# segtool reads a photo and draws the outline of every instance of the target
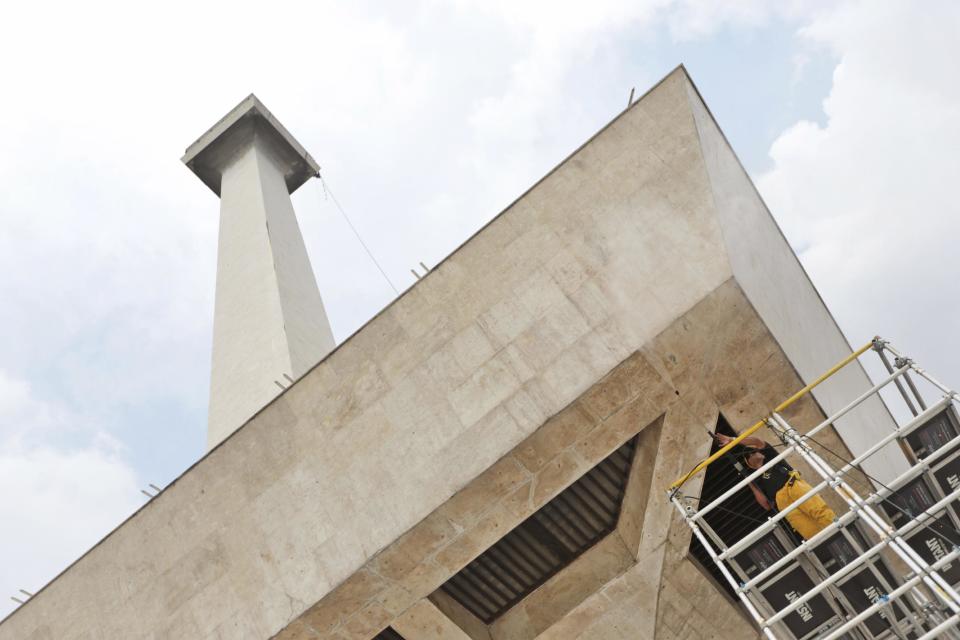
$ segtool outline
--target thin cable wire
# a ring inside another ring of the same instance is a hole
[[[732,449],[718,458],[717,461],[724,459],[739,459],[743,457],[743,451]],[[695,498],[686,495],[679,492],[679,487],[675,492],[679,493],[682,499],[692,499],[697,501],[701,501],[702,491],[700,495]],[[776,449],[778,447],[787,447],[785,443],[774,444],[776,443],[766,443],[772,448]],[[735,471],[739,474],[741,478],[744,477],[742,473],[739,470]],[[747,489],[746,485],[743,489]],[[720,508],[719,506],[714,508]]]
[[[762,520],[718,504],[713,508],[715,509],[740,518],[744,520],[759,524],[765,524],[767,520]],[[744,452],[734,449],[717,458],[715,462],[722,460],[735,460],[741,458]],[[681,499],[699,502],[703,502],[702,492],[696,497],[680,494]],[[772,448],[783,446],[787,446],[784,444],[770,444]],[[734,474],[741,475],[741,472],[733,467]],[[708,434],[714,435],[708,431]]]
[[[399,292],[366,244],[329,187],[322,175],[318,172],[315,177],[319,179],[325,194],[328,195],[353,232],[359,242],[365,251],[389,285],[394,290],[395,294],[399,296]]]
[[[957,546],[957,542],[952,540],[932,526],[936,522],[932,516],[928,516],[924,521],[920,522],[920,528],[926,529],[949,544],[951,548]],[[847,459],[826,446],[821,442],[802,433],[801,438],[811,441],[827,453],[846,465],[851,462]],[[880,501],[888,505],[900,513],[912,519],[916,519],[915,515],[902,508],[888,497],[880,497]],[[888,486],[858,466],[854,468],[866,477],[879,485],[886,491],[893,492]],[[866,489],[868,493],[873,493],[872,489],[866,485],[865,481],[856,479],[848,474],[844,474],[850,482],[859,485],[861,490]],[[960,537],[960,530],[951,525],[948,517],[946,529]],[[689,496],[681,496],[685,499],[691,499],[701,502],[701,496],[694,498]],[[732,451],[727,453],[720,458],[733,457]],[[721,509],[734,513],[730,510],[718,505],[714,509]],[[786,444],[782,443],[771,445],[772,449]],[[750,519],[748,515],[740,514],[745,518]]]
[[[930,525],[936,522],[933,516],[926,516],[926,520],[920,523],[920,527],[926,529],[949,544],[951,548],[957,546],[957,541],[951,540],[945,535],[941,533]],[[802,437],[809,440],[846,465],[851,462],[813,438],[808,436],[803,435]],[[916,520],[917,516],[902,508],[888,497],[883,497],[879,499],[884,503],[888,504],[902,514],[911,519]],[[885,490],[892,494],[893,490],[882,482],[859,467],[854,467],[867,478],[878,484]],[[960,538],[960,530],[951,524],[948,516],[947,524],[944,528],[955,534]],[[854,480],[851,476],[847,476],[849,480]]]
[[[718,505],[713,509],[719,510],[746,520],[760,524],[764,524],[768,521],[753,517],[723,506]],[[700,501],[700,498],[695,498],[691,496],[682,496],[681,499],[695,501]]]

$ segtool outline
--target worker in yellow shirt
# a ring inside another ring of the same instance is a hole
[[[834,521],[836,517],[833,511],[818,494],[803,498],[812,489],[789,464],[781,460],[768,469],[749,485],[757,502],[768,512],[774,504],[780,512],[797,501],[803,500],[799,506],[786,515],[787,522],[805,539],[809,539]],[[767,461],[776,457],[777,453],[770,444],[759,438],[750,436],[740,441],[741,447],[734,449],[734,455],[740,456],[746,466],[753,470],[759,469]],[[720,434],[715,434],[715,438],[723,446],[729,443],[734,438]]]

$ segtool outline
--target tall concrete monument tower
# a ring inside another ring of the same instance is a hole
[[[334,340],[289,195],[320,170],[314,160],[252,93],[187,149],[182,160],[220,199],[220,220],[207,446],[210,450],[267,404],[279,391],[274,381],[283,381],[285,374],[296,380],[333,348]]]

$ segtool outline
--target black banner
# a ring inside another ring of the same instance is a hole
[[[780,610],[799,598],[814,587],[812,580],[801,567],[797,566],[781,577],[763,587],[760,592],[775,610]],[[818,594],[805,602],[783,619],[784,623],[794,635],[801,638],[816,630],[833,618],[835,614],[823,596]]]

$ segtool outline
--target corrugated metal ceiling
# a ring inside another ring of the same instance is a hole
[[[624,444],[451,578],[442,586],[442,590],[485,623],[489,624],[615,529],[637,443],[636,436]]]

